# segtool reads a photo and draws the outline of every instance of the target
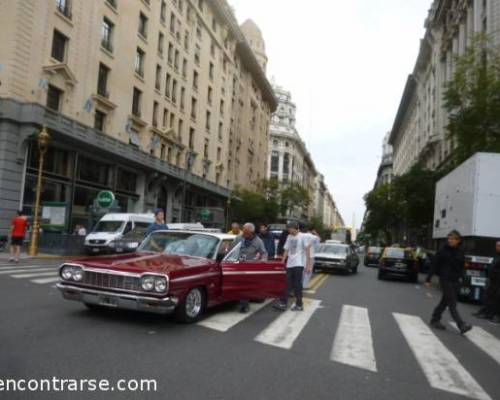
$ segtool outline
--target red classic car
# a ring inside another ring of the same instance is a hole
[[[157,231],[148,236],[135,254],[83,258],[62,264],[59,269],[61,280],[57,285],[65,299],[83,302],[88,308],[98,308],[103,307],[129,309],[165,314],[174,312],[177,318],[184,322],[195,322],[201,317],[206,308],[225,302],[243,299],[258,300],[280,297],[285,289],[285,266],[279,261],[244,261],[239,259],[240,245],[233,247],[234,236],[225,234],[185,231]]]

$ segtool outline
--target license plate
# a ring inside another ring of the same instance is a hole
[[[406,268],[406,264],[402,263],[396,263],[395,266],[397,268]]]
[[[100,299],[100,304],[103,305],[112,307],[116,307],[118,304],[118,302],[116,298],[107,296],[101,296]]]
[[[476,286],[485,287],[486,285],[486,278],[476,277],[472,277],[471,280],[471,285]]]
[[[95,253],[99,252],[99,249],[98,248],[94,248],[91,250]]]
[[[466,271],[466,273],[467,276],[475,277],[479,277],[481,275],[480,272],[481,271],[474,270],[470,270]]]

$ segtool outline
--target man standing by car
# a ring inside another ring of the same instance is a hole
[[[496,243],[496,254],[497,254],[489,271],[488,276],[489,283],[484,296],[484,305],[477,313],[472,314],[479,318],[492,320],[491,321],[496,324],[500,323],[500,239]]]
[[[242,234],[236,237],[234,241],[235,245],[241,244],[239,255],[240,260],[245,261],[267,260],[268,256],[266,249],[262,240],[255,234],[255,225],[252,223],[246,223],[243,227]],[[246,313],[249,311],[249,300],[243,298],[240,302],[240,313]]]
[[[283,260],[286,262],[287,286],[283,298],[273,307],[281,311],[287,310],[288,298],[292,288],[294,291],[296,302],[291,311],[303,311],[302,288],[303,290],[303,275],[304,269],[307,273],[312,271],[312,262],[310,254],[310,245],[305,234],[300,232],[298,223],[292,222],[287,225],[289,234],[284,247],[284,256]]]
[[[19,261],[21,249],[23,242],[28,226],[27,217],[22,214],[22,211],[18,211],[16,215],[12,220],[11,225],[11,241],[10,252],[11,256],[9,261],[18,263]]]
[[[472,329],[471,325],[463,321],[457,310],[457,302],[459,287],[459,281],[462,277],[464,268],[465,260],[464,252],[462,248],[462,237],[458,231],[454,230],[448,234],[447,243],[442,249],[437,252],[435,256],[425,283],[426,287],[430,288],[432,276],[438,272],[440,279],[440,285],[442,289],[442,298],[432,315],[431,326],[437,329],[444,330],[447,328],[440,322],[443,311],[448,308],[459,329],[461,334],[463,334]]]
[[[240,224],[237,222],[233,222],[231,225],[231,229],[226,233],[236,235],[238,236],[242,234],[241,227],[240,229]]]
[[[273,259],[275,257],[276,249],[275,240],[273,234],[269,232],[269,229],[267,224],[261,224],[260,227],[259,232],[259,236],[260,238],[263,242],[266,249],[267,253],[269,259]]]
[[[152,223],[147,229],[144,235],[145,237],[149,235],[151,233],[155,231],[162,230],[167,230],[168,228],[166,224],[165,223],[165,215],[163,209],[159,208],[158,208],[154,210],[155,222]]]

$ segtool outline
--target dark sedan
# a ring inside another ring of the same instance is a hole
[[[367,250],[366,254],[364,258],[364,265],[368,267],[378,267],[380,258],[382,251],[382,247],[375,247],[371,246],[373,247],[368,247]]]
[[[378,279],[383,279],[389,275],[402,277],[406,277],[410,282],[418,282],[418,264],[413,250],[394,247],[389,247],[384,249],[379,262]]]

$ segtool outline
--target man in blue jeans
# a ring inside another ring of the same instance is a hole
[[[284,246],[284,262],[286,262],[287,288],[281,300],[273,307],[283,312],[287,309],[289,293],[293,289],[295,295],[296,301],[295,305],[290,309],[293,311],[303,311],[303,301],[302,297],[303,281],[303,275],[304,269],[307,273],[312,271],[312,263],[310,251],[310,242],[305,234],[300,232],[298,223],[292,222],[287,225],[289,235],[288,236]]]

